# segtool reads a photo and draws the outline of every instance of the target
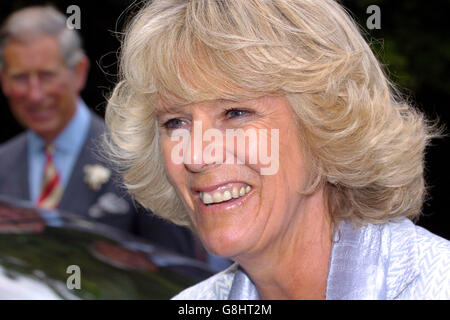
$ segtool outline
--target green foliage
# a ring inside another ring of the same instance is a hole
[[[390,1],[384,0],[344,0],[340,2],[350,10],[365,32],[367,37],[379,59],[385,66],[391,79],[401,87],[413,91],[419,95],[427,96],[427,91],[431,89],[441,95],[441,99],[445,97],[450,97],[450,79],[449,75],[450,69],[450,37],[445,24],[448,19],[447,15],[450,13],[450,6],[448,1],[435,1],[431,0],[426,2],[403,0]],[[366,12],[367,6],[377,4],[381,10],[381,30],[367,30],[366,21],[369,16]]]

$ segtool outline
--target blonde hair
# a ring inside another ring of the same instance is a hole
[[[381,223],[400,216],[414,218],[420,213],[425,194],[424,173],[424,150],[430,139],[440,134],[436,126],[428,123],[422,114],[403,101],[386,78],[377,60],[355,24],[342,7],[333,0],[155,0],[139,10],[126,31],[120,58],[120,80],[111,95],[106,113],[106,120],[111,132],[107,141],[112,156],[122,173],[127,188],[141,204],[153,210],[157,214],[178,224],[190,225],[189,216],[165,174],[159,143],[155,112],[157,99],[174,104],[182,104],[215,99],[243,100],[269,95],[285,95],[298,118],[301,142],[307,153],[311,167],[308,187],[303,194],[313,193],[319,186],[325,186],[329,207],[334,222],[346,217],[358,222]]]

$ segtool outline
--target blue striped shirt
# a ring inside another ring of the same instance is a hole
[[[70,178],[74,165],[87,136],[91,117],[89,110],[85,103],[80,99],[77,105],[77,109],[74,116],[65,128],[53,142],[54,148],[54,153],[53,157],[55,165],[59,173],[61,181],[61,185],[64,189]],[[40,196],[43,173],[46,159],[44,149],[45,141],[38,136],[35,132],[29,130],[27,133],[28,143],[28,162],[29,172],[28,172],[30,199],[33,203],[37,203]]]

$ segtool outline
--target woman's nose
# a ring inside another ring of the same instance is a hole
[[[190,134],[189,145],[187,146],[184,158],[184,163],[187,169],[192,172],[201,172],[212,168],[218,166],[223,163],[223,150],[224,136],[221,131],[214,126],[210,121],[196,120],[193,124]]]

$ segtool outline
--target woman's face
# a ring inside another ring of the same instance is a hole
[[[159,134],[168,177],[187,207],[191,218],[205,246],[216,255],[235,258],[241,255],[256,253],[276,243],[288,234],[288,230],[297,225],[302,206],[302,197],[297,193],[303,189],[306,177],[306,171],[297,128],[292,111],[285,97],[265,97],[241,102],[234,102],[223,100],[215,100],[175,107],[159,104],[158,109]],[[183,132],[185,144],[181,144]]]

